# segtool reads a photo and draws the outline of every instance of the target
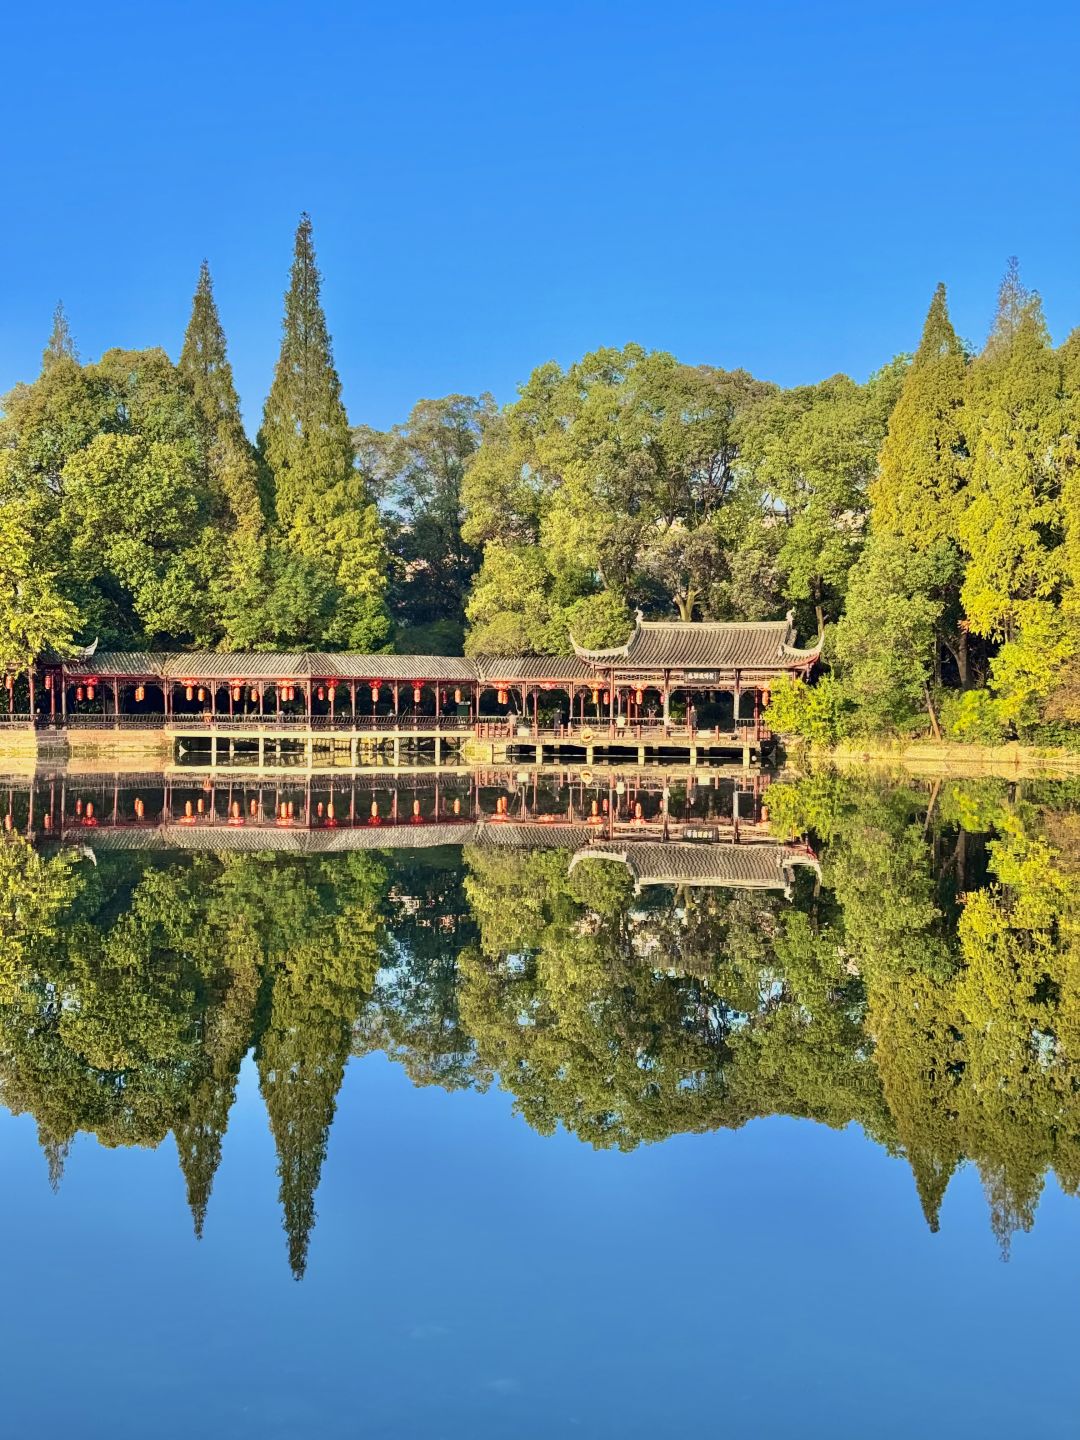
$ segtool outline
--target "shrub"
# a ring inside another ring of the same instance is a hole
[[[826,674],[812,686],[800,679],[783,678],[774,685],[765,715],[766,723],[778,733],[824,744],[834,743],[848,733],[850,726],[851,705],[840,683]]]

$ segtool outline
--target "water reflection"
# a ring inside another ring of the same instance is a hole
[[[874,1141],[907,1159],[931,1229],[952,1173],[966,1160],[978,1167],[999,1242],[1030,1226],[1049,1170],[1069,1194],[1080,1186],[1080,930],[1074,898],[1080,843],[1077,782],[889,784],[826,774],[765,785],[761,777],[712,775],[705,783],[519,776],[514,771],[325,783],[59,777],[7,784],[1,849],[0,1094],[11,1111],[33,1115],[54,1186],[79,1131],[110,1145],[155,1145],[174,1135],[196,1232],[202,1233],[242,1060],[252,1051],[278,1158],[280,1200],[293,1273],[303,1275],[336,1098],[350,1055],[385,1050],[419,1083],[454,1088],[504,1086],[526,1123],[545,1134],[562,1125],[590,1144],[626,1147],[779,1114],[861,1126]]]

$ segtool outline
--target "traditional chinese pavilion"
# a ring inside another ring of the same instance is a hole
[[[166,725],[170,719],[282,716],[361,726],[384,717],[456,715],[474,720],[519,715],[536,721],[541,710],[567,724],[669,722],[673,704],[682,712],[708,704],[722,708],[733,727],[757,715],[777,677],[806,675],[820,656],[820,640],[810,648],[797,647],[793,618],[750,623],[645,621],[639,615],[624,645],[593,650],[574,643],[572,656],[486,656],[471,658],[353,653],[190,652],[182,653],[84,650],[70,659],[42,659],[31,678],[30,701],[34,715],[60,723],[74,715],[161,717]]]

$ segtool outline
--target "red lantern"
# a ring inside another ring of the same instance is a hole
[[[761,703],[763,707],[767,707],[770,703],[770,691],[766,689],[761,692]]]
[[[52,675],[46,675],[44,681],[44,686],[47,691],[52,691]]]
[[[198,693],[197,698],[200,703],[204,702],[206,697],[206,693],[204,687],[198,687]]]
[[[460,687],[456,687],[454,693],[454,699],[456,704],[461,704],[463,699],[463,693]]]
[[[320,685],[317,691],[317,698],[321,701],[325,699],[325,688]]]
[[[95,698],[95,688],[93,684],[87,686],[87,699],[91,701]],[[9,676],[8,684],[8,688],[12,689],[11,680]]]
[[[603,695],[604,703],[607,704],[610,702],[610,690],[605,690]]]
[[[337,687],[332,683],[328,688],[328,697],[331,704],[333,706]]]
[[[419,685],[415,685],[413,689],[413,700],[414,704],[419,704],[421,699],[421,688]]]
[[[83,699],[83,694],[84,694],[82,686],[78,686],[75,693],[76,701],[81,702]]]
[[[638,688],[635,695],[636,704],[640,707],[643,703],[644,694],[642,689]]]
[[[253,704],[258,703],[258,692],[256,688],[252,687],[250,691],[250,699]]]
[[[135,690],[135,699],[137,703],[142,703],[145,699],[145,686],[139,684]]]
[[[380,686],[377,682],[371,685],[371,698],[373,704],[378,704],[380,693]]]
[[[598,689],[593,689],[592,694],[592,702],[594,706],[599,705],[599,693]]]
[[[241,690],[239,686],[234,686],[232,692],[232,698],[234,702],[239,702],[241,698]]]
[[[194,697],[194,686],[188,685],[185,689],[186,700],[190,702]]]
[[[497,693],[497,699],[499,704],[504,704],[508,703],[508,692],[504,689],[500,688]]]

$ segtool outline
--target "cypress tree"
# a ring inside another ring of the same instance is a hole
[[[231,366],[227,358],[226,341],[215,300],[208,264],[202,261],[178,368],[197,403],[204,423],[208,468],[219,512],[239,534],[257,536],[263,522],[258,485],[258,469],[254,450],[244,433]]]
[[[78,363],[78,354],[62,301],[59,301],[54,311],[52,330],[42,356],[42,373],[46,373],[63,357]]]
[[[891,415],[880,457],[878,475],[871,487],[874,527],[887,529],[919,551],[929,549],[940,540],[954,540],[963,491],[966,448],[964,422],[965,354],[948,315],[945,285],[937,285],[920,340]]]
[[[961,595],[972,632],[1004,644],[992,663],[992,683],[1002,703],[1001,718],[1022,730],[1031,724],[1070,648],[1059,604],[1064,562],[1060,474],[1064,424],[1060,358],[1051,348],[1039,296],[1022,285],[1013,259],[1000,288],[996,319],[985,349],[971,369],[967,403],[973,442],[970,475],[970,500],[958,528],[968,557]]]
[[[871,487],[871,521],[875,542],[895,540],[921,556],[931,553],[935,578],[934,597],[940,601],[938,640],[952,654],[962,686],[968,681],[968,639],[958,598],[963,568],[957,528],[964,507],[967,453],[964,406],[967,364],[964,349],[950,321],[944,284],[937,285],[918,346],[889,419],[888,430],[879,459],[879,472]],[[922,559],[912,570],[927,571]]]
[[[321,279],[315,260],[310,217],[304,212],[297,228],[289,288],[286,294],[281,348],[258,439],[259,451],[270,480],[277,524],[283,538],[301,554],[324,564],[334,593],[333,618],[324,638],[328,644],[366,650],[382,648],[390,633],[385,601],[386,569],[384,539],[376,508],[355,465],[353,446],[320,294]]]
[[[310,217],[304,212],[297,227],[289,287],[286,293],[281,348],[258,439],[259,451],[272,477],[277,520],[283,532],[302,531],[319,496],[348,481],[353,470],[353,449],[325,317],[320,300],[321,277],[316,264]]]

